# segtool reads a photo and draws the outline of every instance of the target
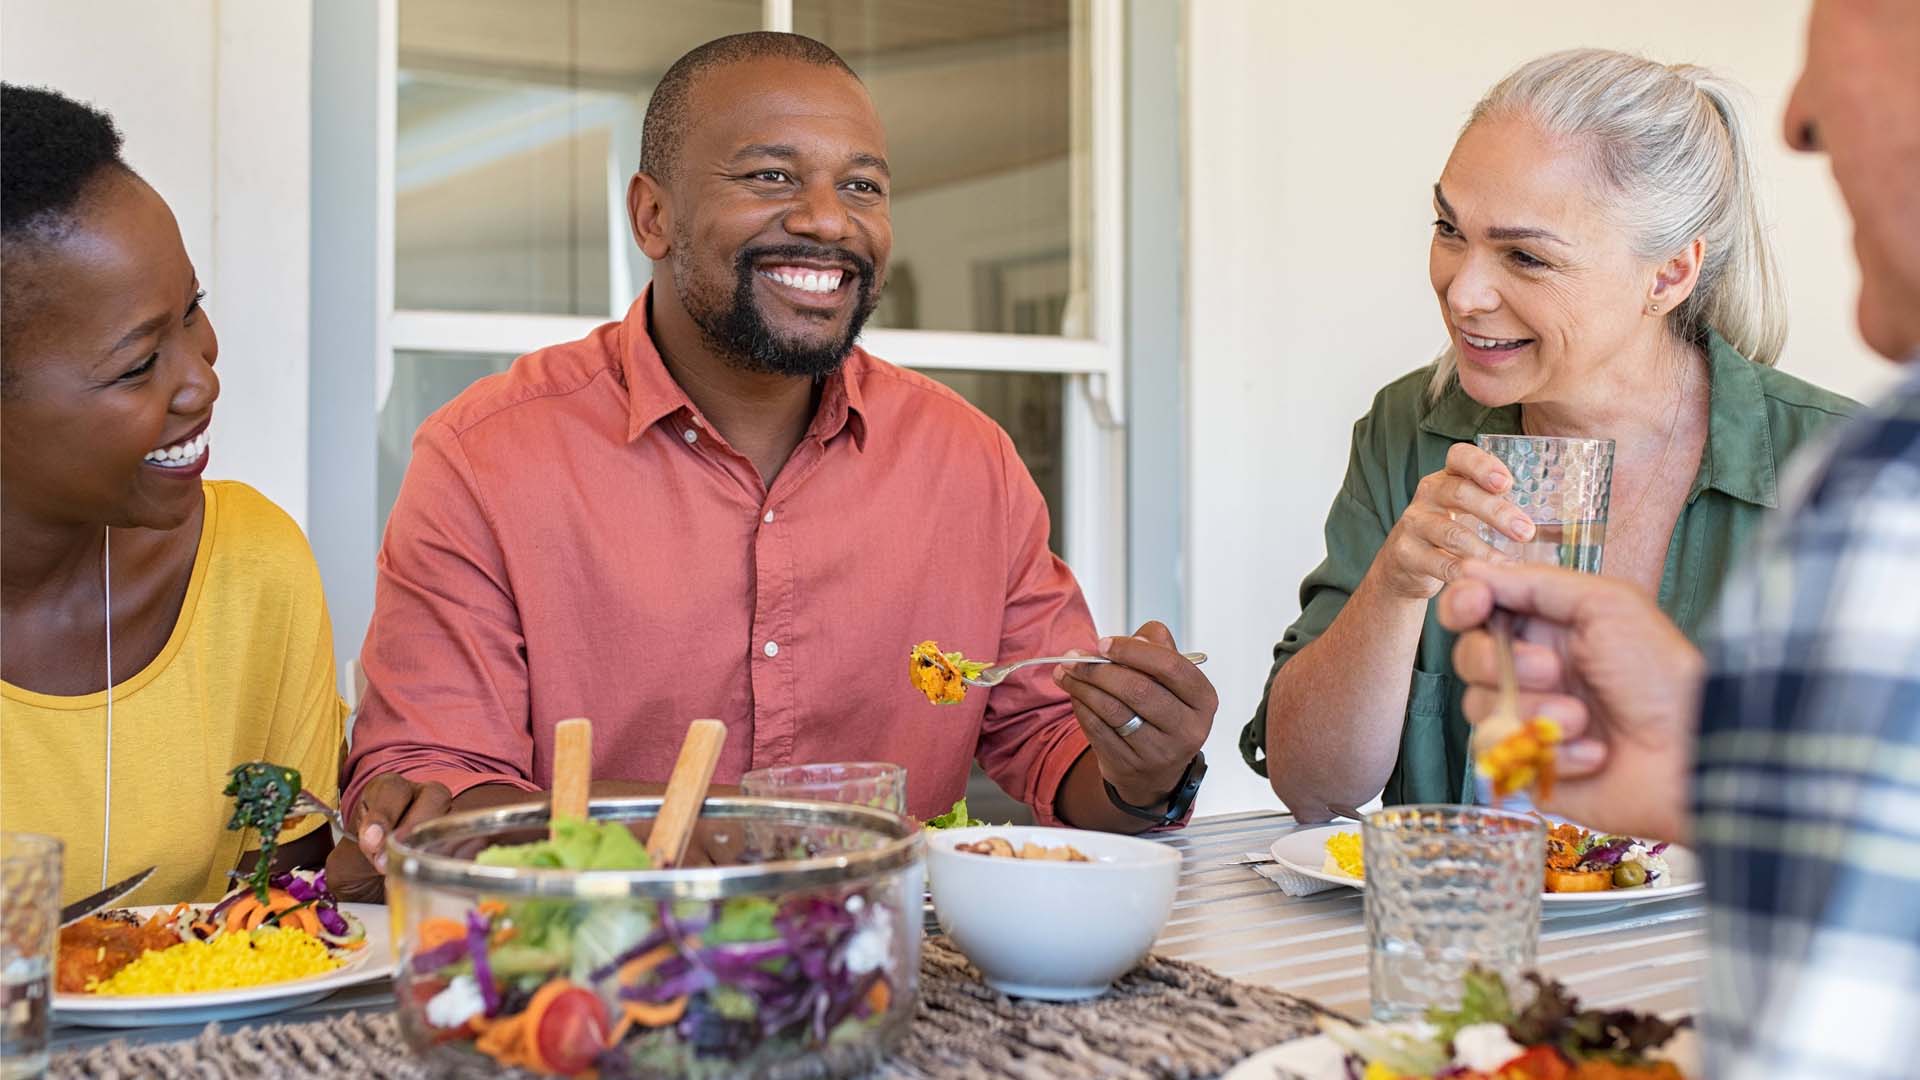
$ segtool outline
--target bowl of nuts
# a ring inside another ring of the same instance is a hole
[[[939,926],[995,988],[1013,996],[1053,1000],[1096,998],[1145,956],[1170,916],[1180,870],[1180,852],[1166,845],[1120,835],[1047,827],[980,826],[928,833],[928,874]]]

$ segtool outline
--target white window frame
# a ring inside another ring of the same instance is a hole
[[[1086,0],[1091,183],[1088,289],[1092,317],[1087,338],[870,328],[860,343],[876,355],[911,368],[1060,374],[1068,377],[1063,433],[1063,520],[1054,523],[1066,536],[1065,558],[1075,572],[1098,626],[1110,633],[1128,616],[1127,474],[1123,402],[1126,321],[1123,316],[1125,236],[1124,5],[1116,0]],[[555,315],[396,309],[394,283],[399,0],[377,0],[379,25],[378,90],[380,106],[375,227],[376,262],[375,413],[385,404],[391,385],[396,350],[449,354],[515,355],[585,336],[605,319]],[[792,0],[763,0],[763,28],[792,30]],[[616,265],[611,280],[616,291],[632,279]],[[616,250],[615,264],[635,254]]]

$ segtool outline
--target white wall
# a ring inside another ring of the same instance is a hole
[[[1190,469],[1190,638],[1208,651],[1223,705],[1207,752],[1214,765],[1200,803],[1206,812],[1274,803],[1266,782],[1241,765],[1235,743],[1258,698],[1274,641],[1297,614],[1297,583],[1324,553],[1320,528],[1345,466],[1351,427],[1380,384],[1429,360],[1444,340],[1426,272],[1430,191],[1469,107],[1505,72],[1536,55],[1567,47],[1606,46],[1715,67],[1749,88],[1789,300],[1792,334],[1782,368],[1856,397],[1886,385],[1890,371],[1857,340],[1852,313],[1856,275],[1844,213],[1823,162],[1788,154],[1776,131],[1801,55],[1805,2],[1621,0],[1603,5],[1541,4],[1527,0],[1467,0],[1452,4],[1366,0],[1319,4],[1250,0],[1195,0],[1188,5],[1187,70]]]
[[[125,135],[127,161],[169,201],[208,296],[208,309],[221,342],[219,369],[224,391],[215,411],[209,476],[244,480],[263,491],[304,525],[307,513],[310,0],[175,0],[159,5],[146,0],[0,0],[0,74],[9,82],[50,87],[109,111]]]

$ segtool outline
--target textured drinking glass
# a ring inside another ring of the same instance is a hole
[[[48,1039],[63,845],[56,838],[28,833],[0,833],[0,1080],[15,1080],[42,1075],[48,1065]]]
[[[904,814],[906,806],[906,769],[896,764],[879,762],[853,762],[791,765],[754,770],[743,775],[740,785],[744,794],[755,797],[850,803]]]
[[[1589,573],[1600,573],[1607,525],[1615,443],[1611,440],[1579,439],[1536,436],[1482,434],[1475,444],[1504,463],[1515,481],[1505,496],[1532,519],[1537,529],[1533,539],[1523,544],[1482,524],[1480,536],[1499,551],[1520,561],[1552,564]]]
[[[1389,1021],[1419,1016],[1431,1007],[1455,1008],[1461,999],[1463,974],[1476,965],[1498,973],[1512,990],[1535,961],[1544,875],[1546,828],[1536,817],[1472,806],[1412,805],[1387,808],[1369,815],[1364,822],[1365,911],[1369,945],[1369,980],[1374,1018]]]

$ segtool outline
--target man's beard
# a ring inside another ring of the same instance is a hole
[[[874,290],[875,268],[872,262],[843,249],[805,245],[774,245],[743,250],[736,259],[734,287],[730,298],[722,301],[720,289],[696,287],[684,263],[676,265],[674,278],[681,303],[699,328],[708,347],[743,370],[788,376],[823,377],[837,372],[878,302]],[[844,333],[836,340],[823,345],[808,345],[781,338],[763,318],[754,298],[754,264],[768,259],[827,260],[848,265],[846,286],[855,290],[853,311]],[[691,250],[685,245],[675,245],[678,251]]]

